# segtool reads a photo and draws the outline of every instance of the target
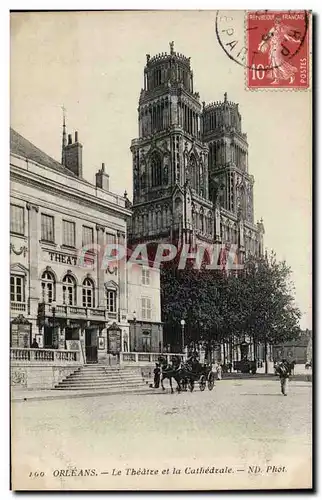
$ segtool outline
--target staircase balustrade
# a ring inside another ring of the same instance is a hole
[[[23,348],[10,348],[10,354],[11,362],[16,362],[45,363],[54,364],[59,363],[65,364],[76,363],[80,363],[80,351],[72,351],[53,349],[45,349]]]

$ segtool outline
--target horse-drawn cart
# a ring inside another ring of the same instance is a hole
[[[213,390],[215,383],[215,375],[211,368],[211,366],[207,365],[200,365],[200,369],[197,371],[185,371],[184,376],[181,381],[181,386],[187,390],[188,387],[191,393],[194,389],[196,381],[199,385],[199,389],[203,392],[208,385],[208,390]]]
[[[173,356],[171,365],[169,364],[164,356],[160,355],[158,359],[161,366],[161,378],[160,383],[163,390],[165,390],[163,383],[163,379],[168,379],[170,384],[171,391],[173,394],[172,379],[176,380],[178,391],[184,390],[185,391],[189,389],[192,393],[196,382],[199,384],[200,391],[204,391],[207,385],[210,391],[213,390],[215,383],[215,375],[210,364],[200,364],[199,361],[191,362],[183,362],[181,356]]]

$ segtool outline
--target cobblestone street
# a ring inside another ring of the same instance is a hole
[[[271,380],[229,380],[217,382],[213,391],[176,394],[155,392],[145,395],[119,395],[12,403],[13,479],[17,486],[28,488],[89,488],[177,488],[181,476],[181,488],[207,488],[278,487],[289,481],[292,485],[305,482],[310,487],[311,435],[311,384],[306,382],[290,382],[289,396],[283,397],[279,391],[279,382]],[[154,477],[125,471],[132,467],[137,471],[139,467],[158,470],[160,475],[157,486]],[[192,472],[201,467],[214,467],[221,471],[216,473]],[[63,471],[73,467],[80,475],[71,477]],[[83,469],[91,469],[93,476],[83,478]],[[44,471],[44,477],[27,477],[37,471]],[[19,461],[22,456],[31,458],[28,463]],[[260,471],[249,470],[249,466],[260,467]],[[231,472],[224,471],[225,467],[232,468]],[[174,467],[182,473],[174,473]],[[162,470],[170,470],[162,475]]]

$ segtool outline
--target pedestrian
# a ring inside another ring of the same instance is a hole
[[[34,337],[32,344],[31,343],[31,348],[39,348],[38,342],[37,342],[35,338]]]
[[[288,390],[288,386],[291,368],[289,363],[288,363],[286,359],[282,359],[282,362],[277,365],[276,369],[276,373],[279,375],[281,387],[281,391],[284,396],[287,396]]]
[[[222,380],[222,367],[220,363],[218,363],[217,366],[217,378],[218,380]]]
[[[160,376],[161,372],[159,363],[156,363],[156,366],[154,370],[154,388],[159,388],[160,382]]]

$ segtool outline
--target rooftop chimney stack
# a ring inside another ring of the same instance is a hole
[[[109,191],[109,175],[106,173],[105,168],[105,163],[102,163],[102,167],[96,174],[96,187],[97,187],[105,191]]]
[[[65,146],[64,150],[64,154],[65,166],[71,171],[78,177],[82,178],[82,152],[83,146],[78,141],[78,133],[76,130],[75,135],[75,141],[76,142],[72,143],[72,135],[68,133],[68,142],[67,146]]]

